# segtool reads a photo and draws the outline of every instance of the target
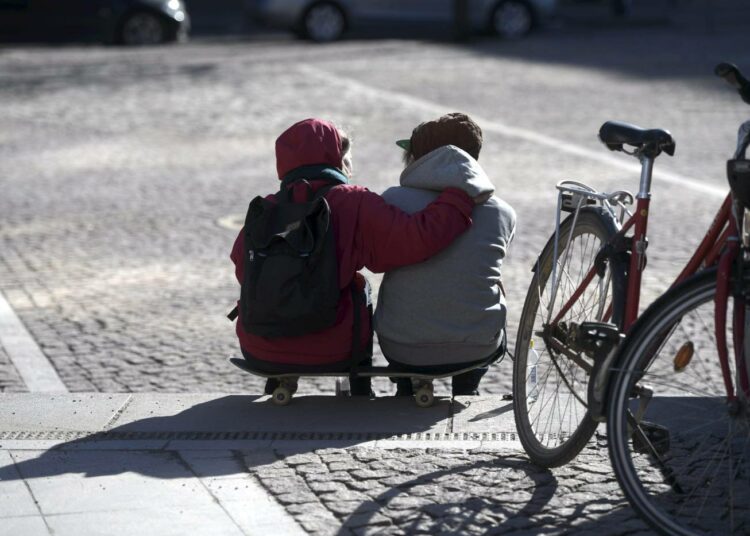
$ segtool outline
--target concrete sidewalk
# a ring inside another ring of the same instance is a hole
[[[507,449],[522,451],[516,440],[511,403],[498,397],[465,397],[437,399],[432,409],[417,408],[411,399],[382,398],[374,400],[315,396],[295,398],[289,407],[275,407],[264,397],[218,394],[66,394],[62,395],[0,394],[0,535],[54,535],[175,534],[302,534],[302,528],[263,490],[250,469],[263,464],[273,450],[303,453],[326,447],[407,448]]]

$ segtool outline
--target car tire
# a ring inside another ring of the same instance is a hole
[[[498,36],[504,39],[518,39],[527,35],[533,28],[535,24],[534,12],[528,3],[522,0],[503,0],[496,6],[491,15],[490,22],[490,30]]]
[[[159,44],[168,41],[172,37],[170,30],[162,17],[154,13],[147,11],[137,11],[126,15],[119,27],[118,38],[119,43],[130,46],[143,46]]]
[[[343,11],[337,4],[330,2],[320,2],[310,6],[302,16],[300,24],[301,30],[300,34],[312,41],[320,43],[336,41],[341,38],[347,27],[347,22],[346,17]]]

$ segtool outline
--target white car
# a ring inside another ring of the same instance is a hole
[[[277,28],[293,30],[299,35],[318,42],[337,41],[348,29],[362,26],[382,25],[389,28],[396,24],[419,25],[434,23],[450,24],[454,20],[455,0],[247,0],[247,6],[251,14],[263,24]],[[467,0],[470,27],[475,30],[489,30],[502,37],[509,39],[519,38],[530,32],[535,26],[555,12],[559,0]]]

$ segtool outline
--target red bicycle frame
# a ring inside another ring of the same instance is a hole
[[[671,286],[678,284],[702,269],[718,264],[715,304],[715,333],[724,383],[729,401],[736,399],[729,362],[726,332],[726,320],[732,270],[741,251],[736,220],[732,207],[731,193],[726,197],[703,239],[686,265]],[[612,244],[619,241],[633,228],[633,235],[625,241],[630,244],[631,252],[627,283],[622,331],[627,334],[639,315],[641,282],[646,263],[646,249],[650,196],[647,191],[650,181],[650,162],[644,162],[646,179],[642,176],[641,192],[638,197],[635,212],[607,244]],[[739,380],[742,391],[750,397],[750,382],[743,358],[745,314],[744,298],[736,297],[733,319],[733,326],[736,369],[739,373]],[[597,267],[593,265],[579,286],[560,310],[551,323],[558,323],[582,295],[597,273]],[[611,304],[605,316],[605,321],[611,317]]]

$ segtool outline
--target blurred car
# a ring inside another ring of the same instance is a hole
[[[178,40],[188,36],[190,21],[183,0],[0,0],[0,40],[7,41],[30,40],[55,41],[63,39],[79,40],[93,38],[109,43],[119,43],[129,45],[148,45]]]
[[[394,24],[420,26],[427,24],[450,24],[454,19],[454,0],[249,0],[247,6],[252,16],[261,23],[271,27],[293,30],[299,35],[320,43],[339,39],[348,29],[363,26],[381,25],[392,28]],[[559,0],[466,0],[468,7],[468,17],[471,28],[476,31],[488,30],[504,38],[513,39],[522,37],[555,12]]]

